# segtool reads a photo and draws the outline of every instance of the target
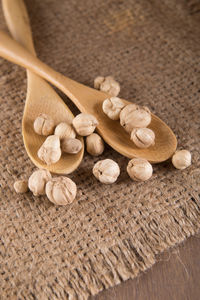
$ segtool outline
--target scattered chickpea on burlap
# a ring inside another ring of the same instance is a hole
[[[112,76],[102,77],[104,76],[99,76],[94,79],[94,88],[99,89],[99,90],[107,93],[114,97],[119,95],[120,89],[120,85]]]

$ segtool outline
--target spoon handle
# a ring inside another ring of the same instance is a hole
[[[34,56],[27,50],[17,42],[11,38],[4,32],[0,30],[0,56],[31,71],[45,79],[51,83],[59,89],[69,97],[79,109],[79,110],[83,112],[87,112],[84,105],[77,99],[82,99],[86,98],[85,101],[89,101],[94,99],[94,89],[90,88],[79,83],[55,71],[50,67],[41,61],[35,56]],[[106,99],[105,98],[105,94],[102,93],[102,98]],[[96,92],[100,93],[99,91]]]
[[[31,29],[28,14],[23,0],[2,0],[2,3],[3,11],[8,28],[12,35],[15,39],[17,41],[25,48],[30,52],[35,55],[36,55],[33,42]]]

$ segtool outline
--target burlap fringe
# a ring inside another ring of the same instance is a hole
[[[37,285],[35,291],[31,294],[25,295],[29,300],[33,299],[49,299],[47,295],[53,295],[53,299],[86,300],[90,295],[94,295],[103,290],[120,283],[130,278],[136,277],[140,272],[149,269],[156,261],[156,254],[160,253],[169,248],[183,241],[188,237],[198,232],[200,225],[198,221],[200,216],[200,204],[198,199],[191,197],[188,201],[184,202],[184,206],[177,207],[176,212],[173,208],[170,212],[162,215],[162,222],[152,216],[148,216],[149,220],[145,220],[144,224],[140,224],[138,231],[131,234],[129,239],[119,240],[114,241],[116,244],[107,249],[99,249],[97,253],[89,253],[86,261],[80,260],[79,268],[69,270],[68,278],[59,278],[56,274],[51,283],[49,282],[45,290],[41,291],[37,291]]]

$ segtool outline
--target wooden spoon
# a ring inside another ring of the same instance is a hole
[[[47,169],[53,173],[66,174],[73,172],[79,165],[83,158],[84,148],[83,138],[80,138],[83,146],[82,150],[76,155],[64,154],[58,162],[49,166],[43,163],[37,156],[37,152],[46,137],[37,135],[33,129],[33,123],[36,117],[41,113],[45,113],[52,117],[56,124],[63,122],[70,122],[73,118],[73,114],[54,90],[47,82],[30,71],[27,71],[28,81],[27,94],[22,122],[22,131],[25,148],[30,158],[37,167]],[[36,55],[34,49],[28,15],[24,4],[22,0],[2,0],[4,14],[8,27],[14,38],[30,52],[34,55]]]
[[[0,32],[0,56],[1,56],[34,72],[47,80],[53,84],[69,97],[82,112],[89,113],[95,115],[99,122],[98,131],[104,139],[110,146],[123,155],[129,157],[129,158],[138,157],[146,158],[149,162],[156,163],[167,160],[176,151],[177,141],[175,136],[171,129],[161,120],[156,116],[152,114],[152,121],[149,127],[155,132],[156,140],[155,145],[146,149],[138,149],[130,139],[130,137],[120,125],[118,121],[112,121],[102,112],[102,102],[109,97],[107,94],[85,86],[70,79],[55,71],[28,52],[28,51],[3,32]],[[53,106],[50,100],[48,106]],[[32,139],[32,132],[30,132],[30,139]],[[127,104],[131,103],[124,100]],[[41,92],[38,88],[38,92],[41,93]]]

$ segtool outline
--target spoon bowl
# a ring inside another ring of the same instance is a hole
[[[106,93],[81,85],[80,84],[79,89],[78,102],[76,98],[74,98],[73,101],[82,112],[93,114],[97,118],[99,122],[97,129],[98,132],[109,145],[118,152],[125,156],[129,158],[138,157],[147,159],[150,163],[158,163],[166,160],[172,156],[176,149],[177,145],[177,140],[174,134],[170,128],[160,118],[153,114],[151,114],[152,118],[150,125],[147,127],[154,131],[155,135],[155,145],[145,149],[138,148],[130,139],[130,135],[124,130],[119,121],[114,121],[107,117],[107,115],[103,112],[102,108],[102,104],[105,99],[111,97],[111,96]],[[133,103],[126,100],[122,99],[126,104]],[[68,86],[64,81],[62,86]]]
[[[22,132],[24,144],[28,155],[34,164],[39,168],[43,168],[58,174],[67,174],[73,172],[78,167],[82,160],[84,152],[84,147],[83,138],[78,137],[81,141],[83,146],[81,151],[76,155],[63,153],[60,160],[56,163],[51,165],[47,165],[40,160],[37,155],[38,150],[47,137],[41,136],[35,133],[33,126],[34,121],[40,113],[44,113],[52,117],[56,125],[57,123],[64,122],[71,123],[74,116],[67,106],[49,84],[44,80],[30,71],[27,71],[27,92],[25,106],[22,121]],[[34,48],[29,20],[26,8],[22,0],[2,0],[3,10],[8,27],[13,37],[31,53],[36,56]]]
[[[99,123],[97,130],[106,142],[114,149],[118,152],[130,158],[137,157],[145,158],[152,163],[158,163],[166,160],[172,156],[176,149],[177,145],[177,141],[175,136],[171,129],[161,120],[152,113],[152,121],[149,127],[154,130],[156,138],[155,139],[155,145],[146,149],[140,149],[135,146],[133,142],[130,141],[130,137],[120,125],[118,121],[112,121],[102,112],[102,103],[106,98],[111,97],[107,94],[86,86],[68,78],[57,72],[32,55],[20,45],[4,33],[0,31],[0,55],[5,58],[26,68],[46,79],[58,88],[70,98],[79,109],[81,112],[93,114],[98,119]],[[126,101],[127,104],[131,102]]]
[[[98,127],[98,131],[100,135],[104,136],[104,140],[113,148],[117,148],[120,153],[129,158],[138,157],[147,159],[150,163],[158,163],[166,160],[173,155],[176,149],[177,145],[176,138],[170,128],[159,118],[156,115],[152,114],[152,119],[150,125],[147,127],[154,131],[155,135],[155,143],[154,145],[144,149],[138,148],[130,139],[130,134],[127,133],[121,125],[119,121],[114,121],[105,116],[103,112],[101,102],[96,106],[96,110],[98,110],[98,114],[99,120],[103,120]],[[109,138],[109,142],[107,141],[107,137],[112,137],[112,139]],[[125,100],[123,100],[128,104],[131,103]],[[106,136],[104,133],[106,129]],[[123,146],[126,145],[126,147]]]
[[[50,172],[58,174],[68,174],[74,171],[78,167],[82,160],[84,152],[84,145],[82,137],[76,137],[81,141],[83,146],[80,152],[76,154],[71,154],[63,153],[59,161],[51,165],[47,165],[39,159],[37,154],[38,150],[47,137],[39,135],[33,130],[33,123],[34,121],[40,113],[44,113],[52,117],[56,125],[62,122],[72,123],[71,122],[74,116],[62,100],[58,95],[48,83],[36,75],[28,71],[28,85],[26,101],[23,115],[22,124],[22,132],[24,144],[27,152],[33,163],[39,168],[48,169]]]

